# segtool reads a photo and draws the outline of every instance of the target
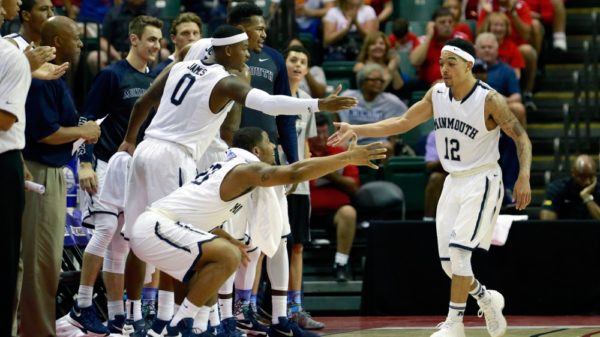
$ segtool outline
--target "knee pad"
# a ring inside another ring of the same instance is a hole
[[[442,268],[446,275],[450,278],[452,278],[452,269],[450,260],[442,260],[441,263]]]
[[[103,266],[103,271],[113,273],[124,274],[127,256],[129,252],[129,247],[128,243],[120,234],[122,224],[119,224],[118,230],[114,235],[112,239],[104,257]]]
[[[471,265],[471,260],[472,252],[460,248],[450,247],[449,252],[452,274],[459,276],[473,276],[473,273]]]
[[[86,247],[85,252],[91,254],[102,257],[106,254],[109,245],[118,226],[118,218],[112,214],[95,214],[95,228],[94,233],[90,241]]]

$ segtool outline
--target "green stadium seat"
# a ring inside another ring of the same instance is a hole
[[[441,7],[443,1],[439,0],[394,0],[394,16],[398,18],[403,18],[413,20],[429,21],[432,15],[437,8]]]
[[[402,74],[406,75],[412,78],[416,77],[416,68],[411,64],[410,59],[410,52],[408,51],[403,51],[398,53],[400,58],[400,64],[399,66],[401,70]]]
[[[350,89],[352,88],[351,84],[351,80],[348,78],[327,78],[326,81],[326,95],[328,95],[333,92],[333,90],[337,87],[338,83],[342,85],[342,92],[345,90]]]
[[[393,31],[393,21],[387,21],[384,28],[384,32],[386,36],[391,35]]]
[[[147,1],[149,5],[155,7],[161,11],[161,19],[173,19],[180,14],[181,10],[181,4],[180,0],[150,0]]]
[[[418,36],[421,36],[426,34],[426,32],[428,21],[409,21],[409,30],[414,34]]]
[[[354,76],[353,68],[356,61],[326,61],[322,63],[322,67],[325,73],[327,78],[353,78]]]
[[[424,205],[424,192],[428,180],[428,176],[425,167],[425,162],[423,157],[391,157],[385,165],[384,174],[385,180],[392,182],[399,186],[404,192],[406,200],[406,213],[414,215],[417,213],[421,215]]]
[[[401,139],[418,153],[423,153],[425,150],[420,148],[424,145],[423,139],[427,137],[428,134],[432,131],[434,126],[432,118],[426,122],[421,124],[404,134],[400,135]]]

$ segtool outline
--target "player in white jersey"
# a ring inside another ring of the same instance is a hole
[[[524,129],[509,109],[503,97],[484,83],[476,80],[472,73],[475,52],[472,43],[458,39],[451,39],[442,49],[440,65],[444,83],[435,85],[429,90],[423,99],[412,106],[403,116],[365,125],[335,124],[340,129],[330,137],[330,143],[337,144],[344,141],[353,133],[363,136],[379,137],[404,133],[429,119],[434,118],[436,145],[443,168],[451,174],[446,178],[438,206],[436,220],[439,252],[443,269],[452,280],[451,295],[448,318],[432,336],[465,337],[462,320],[468,293],[476,299],[485,316],[488,331],[492,337],[504,336],[508,325],[502,314],[505,299],[499,292],[485,289],[474,277],[470,260],[472,251],[476,248],[488,249],[494,225],[500,208],[503,192],[500,169],[497,163],[499,127],[516,142],[520,171],[513,193],[517,209],[522,210],[531,202],[531,194],[529,182],[531,159],[531,144]]]
[[[235,102],[260,110],[272,115],[310,113],[322,110],[337,111],[356,105],[356,99],[347,97],[332,97],[324,99],[298,99],[285,96],[272,96],[249,86],[249,75],[245,62],[248,58],[247,35],[242,31],[232,26],[222,26],[215,31],[212,40],[215,63],[209,64],[199,60],[176,63],[169,69],[165,69],[144,95],[136,102],[124,141],[120,149],[133,153],[132,172],[129,182],[126,205],[124,235],[129,238],[129,227],[148,205],[171,192],[195,176],[195,160],[201,156],[217,133],[224,118]],[[144,267],[136,257],[128,258],[127,274],[134,277],[131,282],[127,282],[128,298],[139,299]],[[133,154],[136,139],[139,128],[151,108],[160,102],[160,106],[148,129],[144,140]],[[231,76],[230,71],[236,70],[243,76]]]
[[[244,208],[254,215],[265,207],[273,211],[272,204],[278,201],[270,199],[271,187],[299,182],[316,178],[341,168],[348,164],[376,167],[370,160],[384,158],[386,150],[380,142],[359,147],[354,140],[347,151],[338,155],[304,160],[287,166],[274,166],[274,146],[265,132],[257,128],[239,129],[234,138],[232,151],[228,161],[214,164],[205,172],[167,196],[155,202],[137,220],[130,230],[130,245],[133,252],[140,258],[179,280],[188,282],[189,290],[186,298],[167,329],[167,334],[175,336],[179,332],[185,333],[191,329],[194,317],[200,319],[207,316],[211,306],[216,300],[217,289],[229,277],[240,262],[240,251],[245,252],[245,246],[221,231],[218,238],[206,231],[216,228]],[[282,319],[279,323],[270,327],[298,337],[297,327]],[[273,254],[278,245],[266,243],[258,246]],[[206,324],[199,329],[206,330]],[[272,216],[266,213],[261,216]]]

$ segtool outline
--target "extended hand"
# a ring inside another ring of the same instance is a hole
[[[319,111],[337,112],[338,111],[350,109],[358,104],[358,100],[354,97],[338,96],[329,96],[318,101]]]
[[[379,167],[371,161],[373,160],[384,159],[386,158],[387,149],[382,142],[378,142],[372,143],[365,145],[358,145],[356,135],[354,135],[347,151],[351,156],[350,162],[355,165],[366,166],[377,170]]]
[[[97,193],[97,177],[90,163],[82,163],[78,172],[79,176],[79,181],[81,188],[90,194],[94,194]]]
[[[69,67],[68,61],[60,65],[56,65],[51,63],[46,62],[33,72],[32,73],[32,77],[42,80],[53,80],[57,79],[61,77],[65,74]]]
[[[328,139],[327,144],[331,146],[339,146],[346,143],[354,134],[354,132],[351,125],[347,123],[343,122],[334,122],[334,127],[339,129],[333,133]]]
[[[584,188],[580,193],[580,197],[583,199],[586,198],[591,195],[595,190],[597,183],[597,177],[593,177],[592,183]]]
[[[513,198],[516,202],[516,209],[521,210],[525,209],[531,202],[531,190],[530,186],[529,179],[521,176],[519,176],[514,186],[513,194]]]
[[[36,70],[45,63],[46,63],[52,60],[56,57],[56,49],[53,47],[45,46],[41,46],[37,48],[33,48],[30,44],[25,50],[24,53],[28,60],[30,65],[30,68],[32,72]]]

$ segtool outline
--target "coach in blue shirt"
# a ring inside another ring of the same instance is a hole
[[[95,123],[91,122],[78,126],[78,115],[69,89],[64,78],[50,81],[33,80],[28,94],[25,108],[26,114],[26,145],[22,153],[36,183],[45,185],[46,191],[44,195],[27,193],[23,221],[22,249],[23,269],[23,282],[20,307],[21,317],[36,317],[21,325],[21,337],[56,336],[55,325],[56,314],[55,304],[60,272],[66,211],[66,188],[62,167],[70,161],[73,141],[82,138],[89,142],[96,142],[100,134],[100,129]],[[82,45],[76,23],[67,17],[55,17],[48,20],[42,27],[42,45],[56,47],[56,64],[67,62],[73,64],[78,59]]]

